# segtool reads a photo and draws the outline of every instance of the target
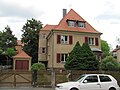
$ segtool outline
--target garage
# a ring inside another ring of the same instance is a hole
[[[21,70],[24,71],[22,70],[26,71],[31,70],[31,60],[32,58],[25,52],[24,52],[20,46],[18,46],[16,47],[17,53],[14,57],[13,55],[13,70]]]
[[[16,67],[15,65],[15,70],[29,70],[29,61],[27,60],[16,60],[16,65],[15,63]]]

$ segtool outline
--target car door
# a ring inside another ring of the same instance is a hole
[[[83,81],[82,83],[81,81],[80,90],[100,90],[100,84],[98,80],[98,76],[96,75],[90,75],[92,76],[87,76]]]
[[[99,78],[100,80],[101,90],[107,90],[110,85],[112,85],[112,81],[108,76],[104,75],[100,75]]]

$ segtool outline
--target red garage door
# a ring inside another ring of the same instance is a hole
[[[29,66],[29,61],[27,60],[16,60],[16,66],[15,64],[16,68],[14,69],[19,70],[28,70]]]

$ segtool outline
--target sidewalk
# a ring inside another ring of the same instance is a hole
[[[56,90],[53,88],[48,88],[36,87],[0,87],[0,90]]]

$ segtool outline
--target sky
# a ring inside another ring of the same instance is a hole
[[[114,49],[117,44],[116,37],[120,38],[120,0],[0,0],[0,31],[4,30],[4,28],[8,25],[11,29],[12,30],[14,35],[19,39],[21,38],[22,33],[21,31],[23,26],[27,21],[29,18],[30,20],[33,18],[42,22],[43,26],[47,24],[57,25],[62,18],[63,17],[62,10],[66,8],[68,13],[70,9],[72,9],[74,10],[99,32],[104,33],[101,35],[101,39],[107,41],[108,44]]]

